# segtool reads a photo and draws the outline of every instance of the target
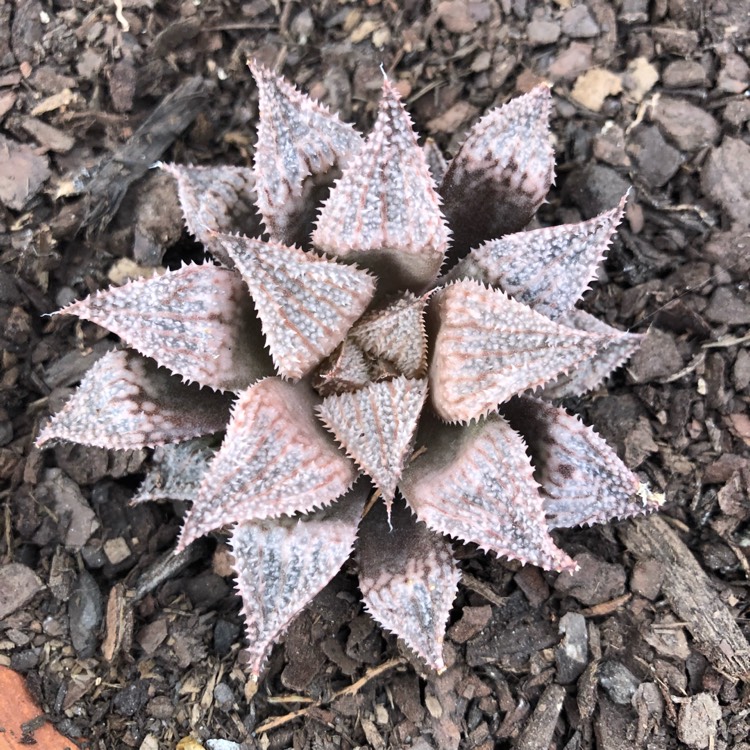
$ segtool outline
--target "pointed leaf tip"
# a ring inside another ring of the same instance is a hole
[[[455,235],[449,259],[453,261],[460,259],[472,248],[484,241],[519,231],[528,223],[548,192],[554,178],[554,155],[548,139],[551,96],[548,86],[539,86],[527,94],[516,98],[489,113],[473,126],[460,149],[450,164],[440,189],[444,202],[443,211]]]
[[[485,287],[475,281],[463,280],[442,289],[434,297],[439,324],[429,372],[431,398],[436,411],[444,420],[465,422],[484,415],[512,396],[552,381],[555,377],[592,358],[599,351],[625,334],[611,329],[614,333],[591,333],[562,326],[505,295],[502,291]]]
[[[329,504],[348,490],[358,475],[353,463],[340,452],[313,413],[318,400],[305,383],[293,385],[278,378],[267,378],[244,391],[235,404],[223,443],[204,477],[196,501],[187,515],[180,540],[180,548],[206,533],[223,525],[310,511]]]
[[[372,383],[354,393],[344,393],[326,398],[318,409],[319,415],[325,425],[357,463],[373,480],[381,492],[388,506],[395,495],[396,487],[409,454],[420,414],[426,397],[427,385],[426,380],[409,380],[403,376],[394,380]]]
[[[36,442],[40,448],[55,438],[103,448],[122,449],[141,448],[186,440],[222,430],[228,421],[230,399],[221,394],[185,384],[152,361],[130,351],[113,351],[101,358],[84,377],[80,385],[65,405],[42,430]]]
[[[366,609],[379,624],[396,635],[431,668],[438,672],[444,671],[443,645],[446,626],[452,605],[457,593],[457,586],[460,576],[449,542],[415,519],[400,500],[395,504],[389,520],[384,504],[376,503],[363,519],[357,549],[360,568],[360,584]]]
[[[271,362],[263,351],[262,340],[242,279],[236,272],[209,264],[188,266],[146,279],[132,281],[120,287],[113,287],[70,305],[62,311],[101,325],[119,336],[129,345],[185,379],[219,390],[241,390],[256,380],[272,373]]]
[[[535,475],[542,487],[545,511],[550,527],[567,527],[605,522],[615,518],[623,518],[653,511],[658,507],[658,502],[642,492],[640,480],[617,456],[611,447],[589,427],[563,409],[531,397],[518,397],[504,406],[503,413],[513,428],[521,434],[529,446],[535,468]]]
[[[324,106],[302,93],[287,81],[255,63],[250,63],[250,68],[258,86],[260,116],[254,166],[257,180],[258,203],[266,228],[272,239],[287,244],[301,241],[300,230],[312,216],[313,207],[310,200],[311,177],[321,181],[321,177],[332,171],[334,167],[341,168],[350,162],[352,155],[360,149],[362,142],[361,136],[348,124],[343,123]]]
[[[231,235],[217,235],[218,240],[236,264],[252,295],[269,349],[279,372],[286,377],[301,378],[333,351],[345,337],[348,330],[364,311],[372,299],[375,289],[375,279],[363,270],[306,252],[298,248]]]
[[[490,241],[473,250],[450,271],[445,280],[471,278],[491,286],[498,286],[516,300],[553,319],[557,319],[570,311],[593,279],[624,211],[626,197],[622,198],[618,206],[588,221],[521,232]]]
[[[367,140],[343,174],[323,206],[313,237],[315,246],[332,255],[357,261],[366,267],[375,269],[389,290],[397,287],[421,290],[436,278],[447,247],[449,232],[440,208],[440,203],[424,153],[417,143],[410,118],[393,87],[385,82],[377,120]]]
[[[257,197],[253,171],[247,167],[233,166],[198,166],[161,163],[160,167],[172,175],[176,181],[181,208],[188,231],[211,250],[216,253],[212,235],[216,232],[241,232],[252,236],[260,233],[261,223],[256,207]],[[221,261],[226,261],[218,248],[218,254]]]
[[[248,645],[246,651],[252,676],[258,678],[272,646],[294,618],[335,575],[348,558],[354,545],[359,520],[369,488],[367,482],[359,482],[349,493],[332,506],[298,518],[281,517],[272,521],[245,522],[236,526],[230,539],[237,572],[237,587],[241,597]]]
[[[400,485],[401,492],[419,520],[438,532],[476,543],[482,548],[524,563],[530,563],[552,570],[572,570],[576,565],[563,551],[556,547],[548,532],[541,496],[523,440],[501,417],[491,416],[477,424],[461,427],[425,423],[418,437],[418,444],[424,443],[427,450],[412,461],[405,470]]]

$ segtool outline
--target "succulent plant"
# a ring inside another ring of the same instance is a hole
[[[147,478],[137,499],[180,498],[191,500],[178,547],[213,530],[228,526],[246,625],[249,670],[257,680],[271,647],[291,621],[337,572],[355,549],[366,610],[432,668],[443,669],[443,636],[460,577],[451,541],[473,542],[487,552],[557,571],[573,571],[576,563],[553,541],[549,529],[595,523],[654,510],[657,500],[596,433],[551,400],[584,392],[600,382],[637,349],[641,337],[614,329],[574,306],[595,274],[623,212],[624,204],[586,222],[524,231],[553,182],[554,157],[547,136],[551,94],[542,86],[485,115],[472,129],[449,164],[432,143],[420,147],[396,88],[385,79],[375,126],[367,139],[289,83],[252,64],[260,95],[260,119],[254,168],[163,166],[175,177],[187,227],[214,259],[97,293],[60,311],[99,324],[120,337],[128,348],[112,351],[97,362],[61,411],[40,431],[39,446],[58,439],[117,449],[156,447],[156,469]]]

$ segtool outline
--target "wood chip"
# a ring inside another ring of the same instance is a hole
[[[685,622],[698,648],[716,668],[731,678],[747,680],[750,675],[750,645],[735,621],[734,616],[718,596],[713,585],[688,548],[664,519],[657,516],[632,521],[623,531],[623,538],[628,549],[640,560],[655,559],[660,563],[664,572],[662,591],[677,617]]]

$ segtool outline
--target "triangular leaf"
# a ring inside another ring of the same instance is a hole
[[[482,416],[512,396],[540,386],[592,357],[600,350],[614,341],[627,335],[611,329],[614,333],[588,333],[563,326],[511,299],[499,290],[486,288],[477,282],[464,279],[438,292],[434,298],[440,326],[436,337],[429,374],[432,403],[440,416],[449,421],[466,421]]]
[[[299,91],[286,81],[257,64],[251,63],[250,67],[259,89],[259,114],[258,139],[255,156],[255,170],[257,177],[258,206],[270,237],[275,241],[290,244],[302,241],[300,229],[311,219],[315,203],[311,198],[318,181],[334,167],[344,167],[361,146],[362,138],[350,125],[343,123],[325,107]]]
[[[451,162],[440,189],[445,202],[443,209],[455,236],[449,257],[454,260],[461,258],[472,248],[484,241],[519,231],[527,224],[543,201],[553,181],[554,173],[554,155],[548,140],[551,97],[548,87],[540,86],[492,111],[473,126],[461,148]]]
[[[136,494],[129,502],[134,503],[171,499],[194,502],[203,477],[214,454],[205,437],[180,443],[161,446],[155,449],[151,466]]]
[[[347,337],[316,371],[313,380],[313,385],[319,394],[325,396],[341,393],[355,391],[370,382],[370,370],[363,351],[352,339],[351,335]]]
[[[361,468],[373,479],[389,507],[392,500],[405,463],[409,455],[414,435],[427,392],[427,380],[409,380],[403,376],[393,380],[373,383],[353,393],[344,393],[326,398],[318,409],[318,414],[326,426]]]
[[[224,441],[205,475],[196,500],[186,517],[179,544],[182,549],[193,540],[223,525],[309,511],[329,504],[349,489],[357,474],[354,464],[340,452],[313,414],[318,401],[305,383],[293,385],[278,378],[268,378],[243,391],[234,407]]]
[[[576,565],[565,553],[556,547],[548,532],[539,487],[533,478],[533,470],[523,440],[502,418],[493,415],[477,424],[461,427],[433,424],[423,425],[417,442],[425,442],[427,450],[412,461],[404,471],[400,489],[417,518],[438,532],[476,543],[482,548],[513,559],[555,570],[572,570]]]
[[[503,407],[503,413],[513,428],[521,434],[529,446],[536,470],[535,477],[541,483],[545,509],[550,527],[566,527],[605,522],[615,517],[622,518],[657,510],[658,504],[649,498],[648,492],[635,474],[628,469],[601,437],[577,418],[561,408],[530,397],[518,397]]]
[[[449,235],[440,207],[440,202],[423,152],[417,144],[410,117],[403,107],[395,89],[386,81],[376,123],[364,146],[356,155],[324,205],[313,238],[315,246],[332,255],[357,262],[377,272],[383,285],[381,292],[396,288],[421,290],[435,279],[444,257]]]
[[[257,681],[271,647],[293,619],[335,575],[349,556],[354,545],[358,524],[368,489],[367,482],[359,482],[351,491],[332,506],[299,518],[282,517],[271,521],[259,521],[237,524],[230,538],[237,572],[237,587],[241,597],[248,644],[246,652],[252,677]]]
[[[617,208],[602,214],[589,221],[521,232],[490,241],[473,250],[451,270],[446,280],[471,278],[491,286],[498,286],[516,300],[553,319],[557,319],[571,309],[595,276],[596,269],[603,258],[615,229],[623,214],[625,201],[624,197]]]
[[[398,299],[389,303],[386,307],[368,312],[352,329],[351,336],[366,353],[390,361],[400,373],[410,378],[421,377],[425,371],[427,359],[427,338],[424,323],[424,313],[428,295],[417,296],[407,293]]]
[[[345,265],[297,248],[233,235],[216,235],[218,239],[236,264],[251,292],[271,354],[280,373],[289,378],[301,378],[331,353],[344,338],[351,325],[361,316],[375,293],[375,281],[369,274],[353,266]]]
[[[261,219],[256,208],[257,198],[253,171],[247,167],[235,166],[198,166],[161,163],[160,167],[170,173],[176,180],[180,204],[188,231],[207,247],[224,263],[227,259],[225,255],[213,242],[213,234],[217,232],[238,232],[253,236],[261,233]]]
[[[444,671],[443,644],[449,613],[456,595],[460,574],[453,556],[451,546],[445,539],[415,520],[407,508],[400,501],[395,504],[389,518],[383,503],[376,503],[363,519],[357,549],[360,571],[360,584],[366,609],[380,625],[394,633],[431,668],[439,672]]]
[[[557,377],[553,382],[544,385],[542,393],[546,398],[557,399],[580,395],[597,386],[615,370],[627,361],[640,347],[645,336],[644,334],[623,333],[601,321],[583,310],[574,309],[559,318],[557,322],[580,331],[612,335],[611,341],[607,343],[590,359],[581,363],[574,369]]]
[[[94,364],[70,399],[42,430],[35,443],[40,447],[55,438],[103,448],[133,449],[186,440],[223,430],[229,418],[230,399],[218,393],[185,384],[152,361],[133,352],[115,351],[107,354]]]
[[[228,269],[207,264],[189,266],[147,279],[141,279],[94,294],[63,309],[61,314],[73,314],[107,328],[141,353],[154,359],[162,366],[190,381],[221,390],[241,390],[260,378],[272,373],[272,365],[263,350],[261,333],[239,274]]]

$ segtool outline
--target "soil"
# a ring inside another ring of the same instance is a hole
[[[126,0],[97,4],[82,0],[0,0],[0,304],[2,359],[0,390],[0,665],[22,675],[39,710],[73,748],[402,748],[750,748],[748,583],[750,579],[750,350],[750,114],[748,52],[750,9],[745,1],[701,0],[440,0],[294,1]],[[32,444],[40,426],[109,343],[99,328],[46,314],[97,289],[195,254],[196,246],[184,232],[170,178],[149,168],[154,162],[251,164],[258,96],[245,63],[249,56],[275,68],[365,130],[372,123],[384,69],[400,85],[417,128],[451,153],[479,114],[544,80],[552,85],[557,182],[537,220],[545,225],[580,220],[612,207],[631,186],[626,219],[584,307],[615,327],[649,334],[643,349],[603,387],[566,405],[583,416],[666,501],[662,513],[650,519],[556,533],[559,544],[581,564],[579,574],[561,577],[459,548],[465,579],[448,628],[446,673],[429,674],[361,610],[353,570],[345,569],[290,628],[256,694],[241,665],[241,624],[224,542],[217,534],[178,558],[171,555],[184,506],[128,503],[150,462],[149,452],[118,453],[67,446],[41,453]],[[26,727],[25,742],[33,741],[36,724]]]

